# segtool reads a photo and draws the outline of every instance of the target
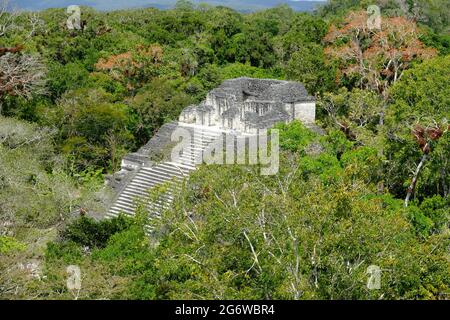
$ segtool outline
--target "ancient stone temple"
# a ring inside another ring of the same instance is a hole
[[[158,218],[165,209],[169,208],[184,178],[188,176],[191,171],[195,170],[198,162],[194,160],[221,136],[250,137],[256,135],[260,129],[267,129],[280,122],[287,123],[296,119],[301,121],[308,126],[314,125],[315,117],[315,101],[313,97],[309,96],[302,84],[295,82],[264,79],[239,78],[227,80],[217,88],[211,91],[203,102],[198,105],[185,108],[180,115],[179,120],[164,125],[150,141],[136,152],[127,155],[122,161],[121,171],[108,178],[108,184],[112,187],[116,194],[107,215],[113,217],[121,213],[134,216],[138,204],[144,205],[150,213],[150,218]],[[170,156],[174,143],[171,138],[173,133],[178,129],[182,129],[192,133],[189,152],[174,160]],[[158,199],[148,200],[149,190],[163,184],[169,185],[167,189]]]
[[[183,110],[179,119],[180,123],[193,124],[208,127],[214,127],[226,130],[234,130],[245,133],[257,133],[257,129],[264,129],[272,127],[275,123],[282,122],[286,123],[296,119],[306,123],[313,123],[315,119],[315,102],[313,97],[309,96],[302,84],[297,82],[264,79],[239,78],[225,81],[222,85],[211,91],[203,102],[196,106],[190,106]]]

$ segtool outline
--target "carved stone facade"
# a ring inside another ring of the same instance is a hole
[[[245,133],[257,133],[258,129],[267,129],[280,122],[288,123],[296,119],[306,124],[312,124],[315,120],[315,98],[309,95],[302,84],[297,82],[266,79],[256,79],[243,77],[226,81],[208,94],[205,100],[198,105],[185,108],[179,118],[180,123],[234,130]]]

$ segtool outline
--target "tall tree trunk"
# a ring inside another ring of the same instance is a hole
[[[412,195],[415,189],[417,183],[418,177],[424,164],[427,159],[428,155],[425,153],[422,157],[420,162],[416,169],[411,183],[409,187],[408,188],[407,194],[404,203],[404,207],[408,207],[409,202]],[[425,152],[429,146],[429,143],[427,143],[424,148]]]

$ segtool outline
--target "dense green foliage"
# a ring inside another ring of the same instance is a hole
[[[32,59],[45,71],[45,92],[13,92],[2,87],[3,75],[0,69],[0,298],[47,299],[257,299],[444,299],[449,292],[450,142],[448,121],[450,113],[450,51],[448,10],[440,10],[444,1],[401,1],[378,1],[383,17],[410,23],[410,36],[396,43],[397,26],[393,23],[388,48],[379,45],[376,31],[361,35],[358,29],[362,21],[353,22],[371,2],[332,0],[315,14],[297,13],[284,6],[245,15],[225,7],[193,6],[184,1],[172,10],[147,9],[101,12],[82,7],[83,30],[66,30],[67,15],[63,9],[50,9],[35,14],[21,13],[0,40],[0,48],[18,49],[21,57]],[[144,145],[164,123],[174,120],[185,106],[201,101],[208,92],[224,80],[241,76],[298,80],[317,98],[317,123],[322,129],[313,131],[298,122],[280,125],[280,172],[274,176],[260,176],[258,166],[203,166],[190,177],[168,211],[154,225],[157,231],[150,237],[144,233],[147,213],[142,207],[135,219],[121,217],[110,220],[92,219],[103,214],[111,196],[103,183],[104,175],[118,169],[123,155]],[[78,264],[84,276],[80,292],[66,290],[67,265]],[[381,290],[367,290],[368,266],[377,264],[382,270]],[[358,61],[346,51],[359,38],[363,59]],[[351,65],[370,71],[359,75]],[[33,88],[16,84],[17,91]]]
[[[402,201],[387,194],[378,194],[375,182],[368,175],[368,169],[377,165],[377,152],[368,148],[348,149],[338,158],[330,139],[336,141],[332,136],[320,137],[310,133],[298,123],[281,127],[282,147],[281,172],[275,178],[259,176],[258,168],[243,166],[212,167],[205,166],[191,177],[175,201],[173,210],[167,211],[157,226],[164,231],[157,236],[159,243],[156,247],[143,231],[141,223],[127,223],[122,216],[109,222],[94,223],[84,218],[69,227],[64,242],[50,246],[47,252],[48,274],[54,274],[63,263],[94,264],[112,277],[124,277],[130,280],[119,289],[98,282],[83,290],[83,298],[97,298],[99,285],[113,298],[118,296],[140,299],[362,299],[379,298],[380,292],[367,290],[365,286],[367,279],[366,268],[374,263],[383,269],[382,293],[386,299],[437,299],[447,290],[450,277],[446,255],[449,242],[447,231],[448,215],[448,201],[438,196],[423,202],[420,207],[412,206],[404,209]],[[92,245],[89,255],[81,254],[81,248],[89,244],[91,237],[104,240],[104,230],[113,231],[112,225],[126,227],[98,245]],[[308,155],[308,144],[322,142],[328,151],[314,155]],[[63,296],[70,297],[70,292],[64,292]]]

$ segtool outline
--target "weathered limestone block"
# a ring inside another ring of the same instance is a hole
[[[316,109],[315,102],[308,102],[304,103],[296,103],[295,106],[295,114],[294,118],[304,123],[314,123],[315,121]]]

